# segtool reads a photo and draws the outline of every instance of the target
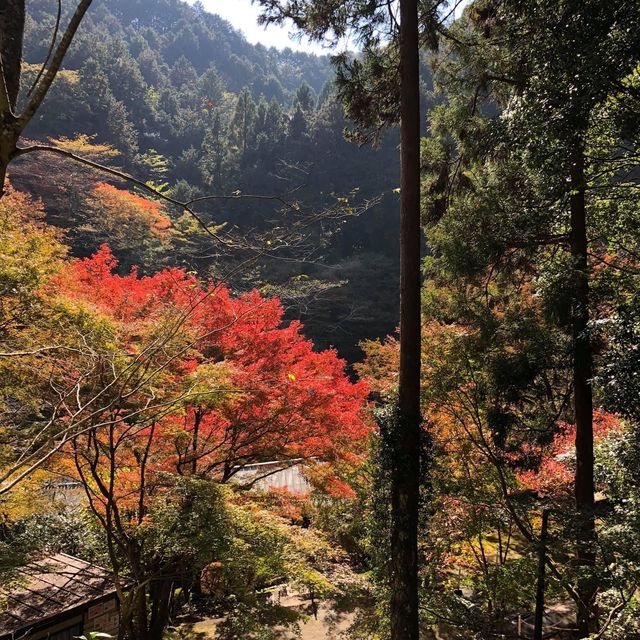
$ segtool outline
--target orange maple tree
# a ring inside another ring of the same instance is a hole
[[[135,269],[123,276],[116,274],[117,261],[105,245],[92,258],[76,261],[51,284],[66,299],[88,306],[112,324],[117,345],[129,359],[141,362],[160,352],[162,358],[152,364],[160,370],[157,377],[127,395],[119,410],[122,416],[113,435],[119,442],[112,453],[127,461],[118,468],[132,470],[134,483],[138,481],[143,449],[145,472],[208,476],[225,482],[247,463],[270,460],[331,459],[350,451],[370,430],[365,411],[368,388],[364,383],[352,383],[344,373],[344,364],[333,350],[316,352],[298,322],[284,323],[284,312],[279,300],[263,298],[256,290],[236,297],[221,283],[202,284],[196,277],[179,269],[168,269],[151,276],[140,277]],[[136,403],[147,402],[153,392],[156,410],[139,412]],[[90,436],[99,440],[110,437],[97,431]]]
[[[123,625],[132,629],[133,637],[158,638],[168,597],[176,580],[192,581],[195,549],[188,523],[202,517],[195,497],[214,481],[227,484],[246,464],[274,460],[290,463],[314,459],[331,460],[350,455],[370,431],[366,402],[368,387],[363,383],[352,383],[344,373],[344,363],[333,350],[316,352],[298,322],[285,323],[282,303],[253,291],[235,296],[224,283],[204,282],[181,269],[166,269],[150,276],[140,276],[135,268],[125,275],[117,274],[117,262],[107,245],[90,258],[73,262],[49,284],[50,292],[78,315],[85,319],[87,348],[95,355],[95,369],[85,388],[77,389],[80,397],[104,393],[110,399],[73,440],[69,451],[59,457],[60,467],[81,480],[91,508],[104,529],[111,561],[118,574],[124,558],[133,581],[126,587],[118,583]],[[151,615],[143,604],[152,599]],[[167,531],[167,518],[177,520]]]

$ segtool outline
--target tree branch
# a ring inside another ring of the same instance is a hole
[[[70,159],[76,162],[133,184],[158,198],[163,200],[188,212],[196,220],[206,233],[225,246],[230,246],[230,243],[211,230],[204,220],[192,209],[191,205],[205,199],[197,199],[190,202],[181,202],[171,197],[145,182],[126,173],[78,155],[72,152],[50,145],[37,144],[17,148],[12,155],[12,160],[30,153],[50,153]],[[244,196],[218,196],[219,199],[236,199]],[[209,199],[213,199],[212,195]]]
[[[62,0],[58,0],[58,3],[56,19],[51,41],[46,57],[32,85],[27,93],[27,97],[31,96],[45,71],[53,53],[56,41],[58,36],[62,14]]]
[[[50,65],[38,83],[26,108],[19,118],[20,128],[23,130],[40,107],[59,71],[64,58],[70,46],[80,24],[91,4],[93,0],[81,0],[69,22],[69,23],[51,60]]]
[[[1,54],[0,56],[0,113],[14,116],[13,110],[11,106],[4,67],[4,63]]]

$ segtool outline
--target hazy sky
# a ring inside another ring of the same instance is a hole
[[[328,53],[316,44],[311,44],[305,39],[299,42],[289,37],[289,32],[293,32],[294,28],[279,27],[272,25],[267,29],[257,24],[257,17],[259,13],[259,8],[256,4],[252,5],[251,0],[202,0],[203,4],[207,10],[221,16],[243,32],[248,41],[252,43],[261,43],[268,47],[274,46],[280,49],[288,46],[294,49],[318,53]]]
[[[219,15],[233,24],[236,28],[241,30],[251,43],[261,43],[268,47],[274,46],[281,49],[288,46],[294,49],[317,53],[327,53],[328,51],[317,44],[310,44],[308,40],[304,39],[299,42],[296,38],[292,39],[288,35],[295,30],[291,28],[271,26],[267,29],[257,24],[257,17],[259,13],[259,8],[256,4],[252,5],[251,0],[202,0],[205,7],[211,12]],[[463,0],[459,9],[465,4],[469,0]]]

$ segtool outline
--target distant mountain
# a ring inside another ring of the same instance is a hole
[[[328,57],[252,45],[225,20],[179,0],[96,0],[38,117],[30,124],[26,137],[53,138],[92,152],[91,145],[109,145],[115,150],[108,160],[129,172],[167,188],[182,201],[206,194],[248,193],[274,195],[293,192],[304,209],[318,211],[347,197],[355,203],[381,197],[379,204],[362,217],[311,225],[307,241],[316,248],[312,260],[266,260],[237,275],[231,284],[237,288],[260,286],[283,297],[290,318],[302,318],[309,334],[322,347],[333,345],[351,361],[359,356],[358,341],[391,333],[397,324],[397,195],[392,194],[399,181],[396,131],[387,132],[379,149],[361,148],[344,140],[343,131],[348,125],[332,88],[333,73]],[[148,272],[167,265],[178,265],[220,278],[236,258],[175,236],[171,242],[151,237],[133,239],[113,221],[99,220],[94,192],[99,176],[89,173],[78,174],[71,166],[42,159],[30,159],[13,168],[13,182],[43,198],[49,221],[65,229],[74,255],[85,256],[107,240],[126,270],[133,264]],[[273,203],[253,201],[203,207],[203,216],[212,223],[224,223],[250,235],[290,223]],[[25,49],[25,89],[45,56],[55,21],[55,3],[48,0],[30,0]]]
[[[67,68],[79,69],[87,58],[94,54],[96,47],[112,47],[115,39],[126,43],[131,55],[148,67],[167,65],[170,69],[183,55],[200,75],[213,65],[224,80],[228,90],[237,92],[245,86],[250,88],[255,98],[264,93],[268,100],[275,95],[279,99],[293,93],[304,79],[318,94],[332,73],[329,57],[303,53],[286,48],[282,50],[251,44],[228,22],[216,15],[206,11],[200,2],[190,5],[180,0],[95,0],[66,61]],[[25,61],[36,63],[42,61],[49,45],[55,3],[45,0],[30,0],[28,7],[31,20],[31,31],[25,50]]]

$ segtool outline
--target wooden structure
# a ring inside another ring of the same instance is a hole
[[[57,554],[33,562],[19,569],[16,587],[2,595],[4,605],[0,618],[0,640],[69,640],[93,630],[117,636],[119,620],[118,606],[112,574],[104,568],[65,554]]]

